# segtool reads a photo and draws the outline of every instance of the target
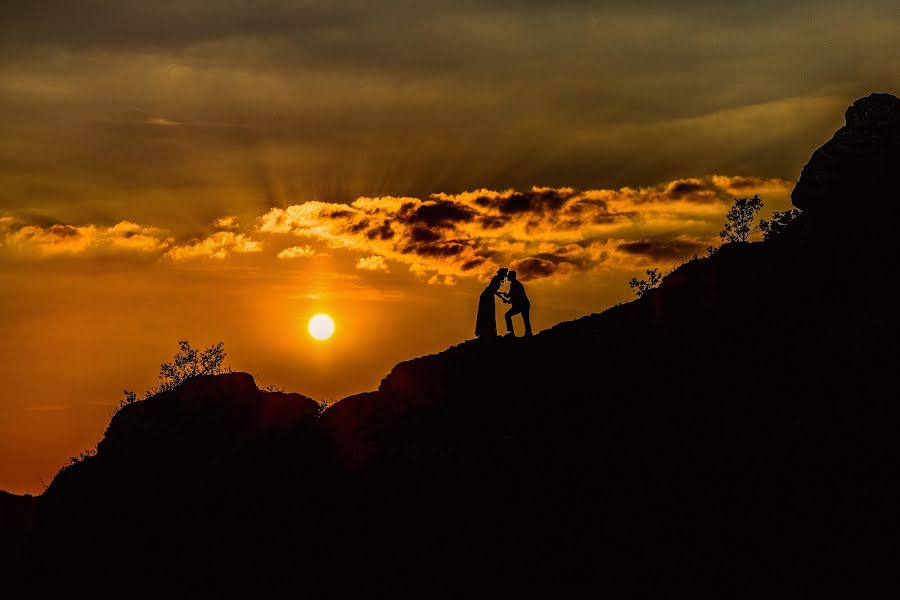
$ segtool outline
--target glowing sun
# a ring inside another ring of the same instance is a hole
[[[329,315],[322,313],[318,313],[309,320],[307,328],[310,335],[317,340],[326,340],[333,336],[335,329],[335,324],[333,320]]]

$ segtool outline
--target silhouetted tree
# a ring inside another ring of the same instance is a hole
[[[172,362],[162,364],[157,382],[144,393],[145,399],[160,393],[171,390],[191,378],[203,375],[215,375],[230,372],[230,368],[224,365],[226,354],[223,347],[223,341],[200,350],[192,348],[188,341],[179,341],[179,351],[173,358]],[[119,409],[138,400],[137,394],[129,389],[124,389],[124,397],[120,402]]]
[[[802,211],[798,209],[791,209],[787,211],[774,212],[771,221],[760,219],[759,227],[763,234],[765,241],[777,238],[783,234],[794,221],[798,218]]]
[[[658,269],[654,268],[646,271],[648,278],[645,280],[639,280],[636,278],[632,278],[629,285],[639,298],[652,289],[656,289],[662,280],[663,276],[658,273]]]
[[[135,392],[127,388],[123,390],[124,398],[120,401],[119,408],[121,408],[129,404],[131,404],[137,401],[137,396]]]
[[[332,397],[328,399],[316,400],[317,406],[316,418],[321,417],[328,408],[332,406],[335,402]]]
[[[762,209],[762,201],[757,194],[751,198],[736,198],[731,208],[726,216],[726,223],[724,228],[719,235],[726,243],[737,242],[747,242],[750,234],[754,228],[752,224],[756,214]]]
[[[193,349],[187,341],[179,341],[180,350],[173,358],[173,362],[161,364],[157,385],[151,389],[152,395],[173,389],[185,381],[194,377],[204,375],[216,375],[227,371],[224,362],[226,354],[223,348],[223,341],[202,350]]]

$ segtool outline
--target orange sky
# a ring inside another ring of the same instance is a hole
[[[254,219],[198,224],[199,236],[180,240],[171,231],[136,225],[26,225],[9,217],[0,232],[0,277],[5,292],[0,297],[0,378],[5,382],[0,414],[0,488],[18,492],[38,492],[67,458],[97,443],[126,386],[141,391],[154,382],[159,364],[176,352],[178,339],[189,339],[196,347],[224,340],[231,367],[255,374],[260,385],[274,384],[327,401],[372,388],[399,361],[441,349],[472,337],[477,297],[488,273],[500,265],[519,265],[534,306],[532,318],[536,331],[630,298],[626,281],[646,268],[671,266],[713,244],[731,196],[722,177],[636,190],[583,192],[542,190],[526,195],[480,193],[462,198],[431,200],[366,199],[349,205],[365,207],[358,216],[326,217],[348,205],[308,203],[268,211]],[[403,204],[420,208],[477,205],[476,198],[493,198],[498,206],[521,197],[538,207],[508,216],[505,226],[478,224],[478,218],[504,219],[500,210],[481,210],[486,216],[444,226],[401,217]],[[773,209],[786,209],[791,184],[783,181],[741,180],[742,192],[763,191]],[[317,343],[305,332],[308,318],[319,311],[333,315],[338,328],[332,340]],[[369,239],[369,230],[383,228],[383,218],[394,224],[389,240]],[[429,253],[465,241],[462,256]],[[429,230],[441,239],[417,244],[411,240]],[[552,215],[539,207],[561,201]],[[464,270],[465,262],[483,260],[475,268]],[[350,232],[368,219],[369,227]]]
[[[185,338],[196,347],[224,340],[230,366],[255,374],[260,385],[274,384],[324,400],[374,388],[394,363],[472,338],[476,300],[488,274],[501,264],[519,269],[532,301],[536,331],[631,298],[626,281],[650,267],[668,268],[713,244],[732,198],[760,193],[766,204],[764,215],[790,207],[789,193],[807,158],[842,124],[843,110],[856,98],[877,90],[898,93],[900,20],[894,3],[874,1],[862,12],[853,3],[769,2],[743,6],[704,0],[588,3],[418,2],[357,3],[309,2],[124,2],[36,0],[0,8],[0,484],[0,490],[38,493],[68,457],[94,446],[126,387],[143,391]],[[305,333],[306,320],[317,311],[332,314],[338,326],[333,340],[317,343]]]

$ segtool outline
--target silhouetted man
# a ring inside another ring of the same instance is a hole
[[[516,271],[509,271],[506,276],[510,283],[509,291],[502,294],[504,303],[511,304],[511,308],[505,313],[505,317],[507,332],[507,336],[515,336],[512,321],[512,315],[521,314],[524,322],[526,338],[532,336],[530,320],[530,303],[525,291],[524,285],[516,279]]]

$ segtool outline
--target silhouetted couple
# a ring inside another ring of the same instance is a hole
[[[505,313],[507,336],[515,337],[512,321],[514,315],[521,314],[524,322],[526,338],[532,336],[530,320],[530,304],[523,285],[517,278],[515,271],[510,271],[506,268],[500,268],[480,295],[476,319],[475,336],[481,338],[492,338],[497,336],[495,305],[494,296],[499,297],[506,304],[511,304],[511,308]],[[499,292],[500,288],[505,280],[509,280],[509,287],[507,292]]]

